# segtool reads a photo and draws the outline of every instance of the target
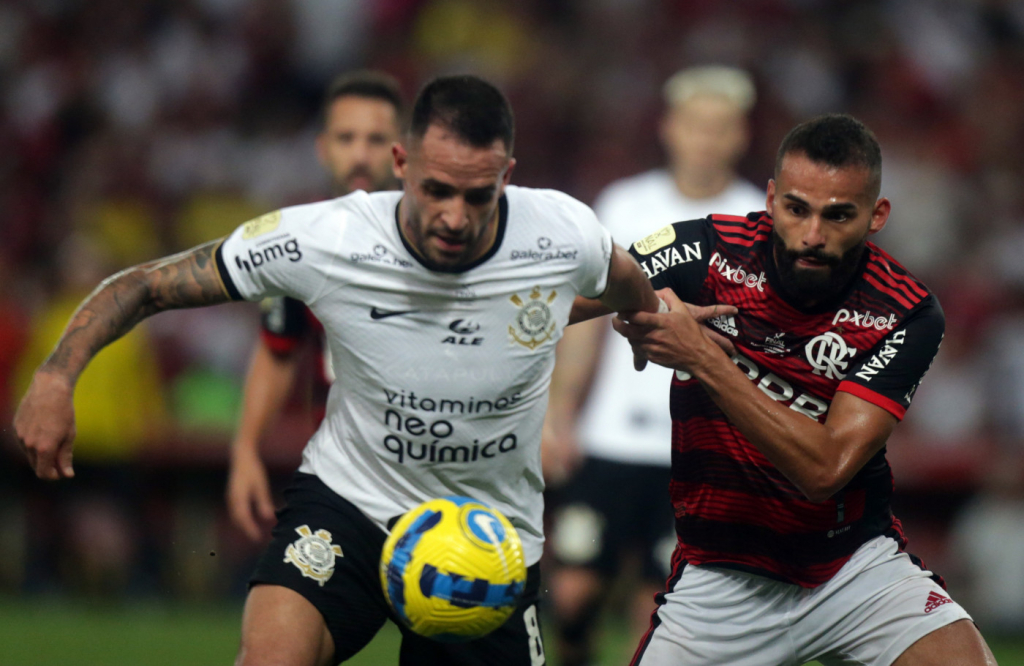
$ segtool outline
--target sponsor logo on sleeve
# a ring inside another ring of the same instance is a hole
[[[763,285],[767,279],[763,270],[758,276],[746,271],[741,267],[731,267],[728,263],[726,259],[717,252],[712,255],[709,261],[711,267],[716,269],[726,280],[738,284],[743,285],[748,288],[756,288],[759,292],[764,292]]]
[[[242,227],[242,240],[249,240],[271,232],[277,229],[281,220],[281,211],[277,210],[263,215],[244,223]]]
[[[867,361],[855,375],[858,378],[868,382],[880,371],[887,367],[900,350],[905,342],[906,336],[906,330],[901,330],[894,333],[890,338],[886,339],[882,348]]]
[[[519,309],[512,323],[508,328],[511,343],[516,343],[533,350],[551,338],[556,326],[553,314],[549,306],[557,297],[557,291],[551,291],[547,297],[543,297],[540,287],[534,287],[526,301],[516,293],[511,296],[510,301]]]
[[[287,257],[288,261],[295,262],[301,261],[303,255],[297,239],[291,238],[284,242],[262,242],[255,248],[248,249],[248,261],[240,255],[235,257],[235,263],[239,268],[250,272],[279,259]]]
[[[673,225],[668,225],[648,236],[635,242],[633,246],[638,253],[644,255],[648,255],[673,243],[676,238],[676,233]]]
[[[659,251],[655,251],[647,258],[640,261],[641,267],[649,279],[676,265],[688,263],[692,261],[701,259],[701,250],[699,242],[693,242],[667,248]]]
[[[812,339],[805,347],[806,358],[810,364],[815,375],[825,375],[828,379],[845,379],[845,372],[849,366],[849,360],[858,352],[855,348],[848,346],[846,342],[839,334],[829,331]]]

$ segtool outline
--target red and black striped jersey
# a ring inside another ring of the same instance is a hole
[[[939,347],[945,326],[942,309],[928,289],[880,248],[868,242],[854,280],[836,300],[812,309],[797,307],[782,295],[772,253],[772,219],[762,212],[743,217],[717,216],[671,225],[633,245],[631,251],[657,289],[671,287],[682,300],[699,304],[732,303],[740,313],[709,322],[736,344],[735,364],[769,397],[806,416],[823,423],[836,391],[845,391],[885,409],[901,420]],[[861,544],[878,535],[889,534],[905,545],[901,527],[889,508],[894,481],[883,448],[841,491],[823,503],[811,503],[730,421],[699,384],[684,371],[677,371],[671,386],[673,438],[671,494],[682,556],[691,563],[733,567],[810,588],[830,580]]]

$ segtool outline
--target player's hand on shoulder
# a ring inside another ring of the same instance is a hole
[[[55,480],[73,477],[72,454],[75,431],[73,396],[73,386],[67,378],[57,373],[37,371],[28,390],[22,400],[15,415],[14,426],[18,442],[25,453],[31,466],[40,479]]]
[[[235,446],[233,448],[226,491],[226,502],[233,523],[255,542],[263,538],[266,526],[273,522],[275,514],[266,467],[259,457],[258,448]]]

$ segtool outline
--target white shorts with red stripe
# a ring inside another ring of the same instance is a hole
[[[641,641],[631,666],[799,666],[816,659],[826,666],[853,665],[889,666],[911,645],[934,630],[970,616],[905,553],[899,552],[897,543],[889,537],[878,537],[864,544],[830,581],[812,590],[755,575],[717,567],[686,565],[652,618],[652,625]]]

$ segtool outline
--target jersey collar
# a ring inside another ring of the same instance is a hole
[[[401,197],[395,206],[394,217],[399,238],[406,249],[416,262],[431,271],[445,273],[462,273],[481,265],[495,255],[500,248],[506,230],[508,214],[508,208],[507,195],[503,194],[499,199],[498,224],[493,244],[486,253],[471,263],[457,268],[443,268],[431,267],[424,264],[420,255],[409,243],[401,229],[399,212]]]

